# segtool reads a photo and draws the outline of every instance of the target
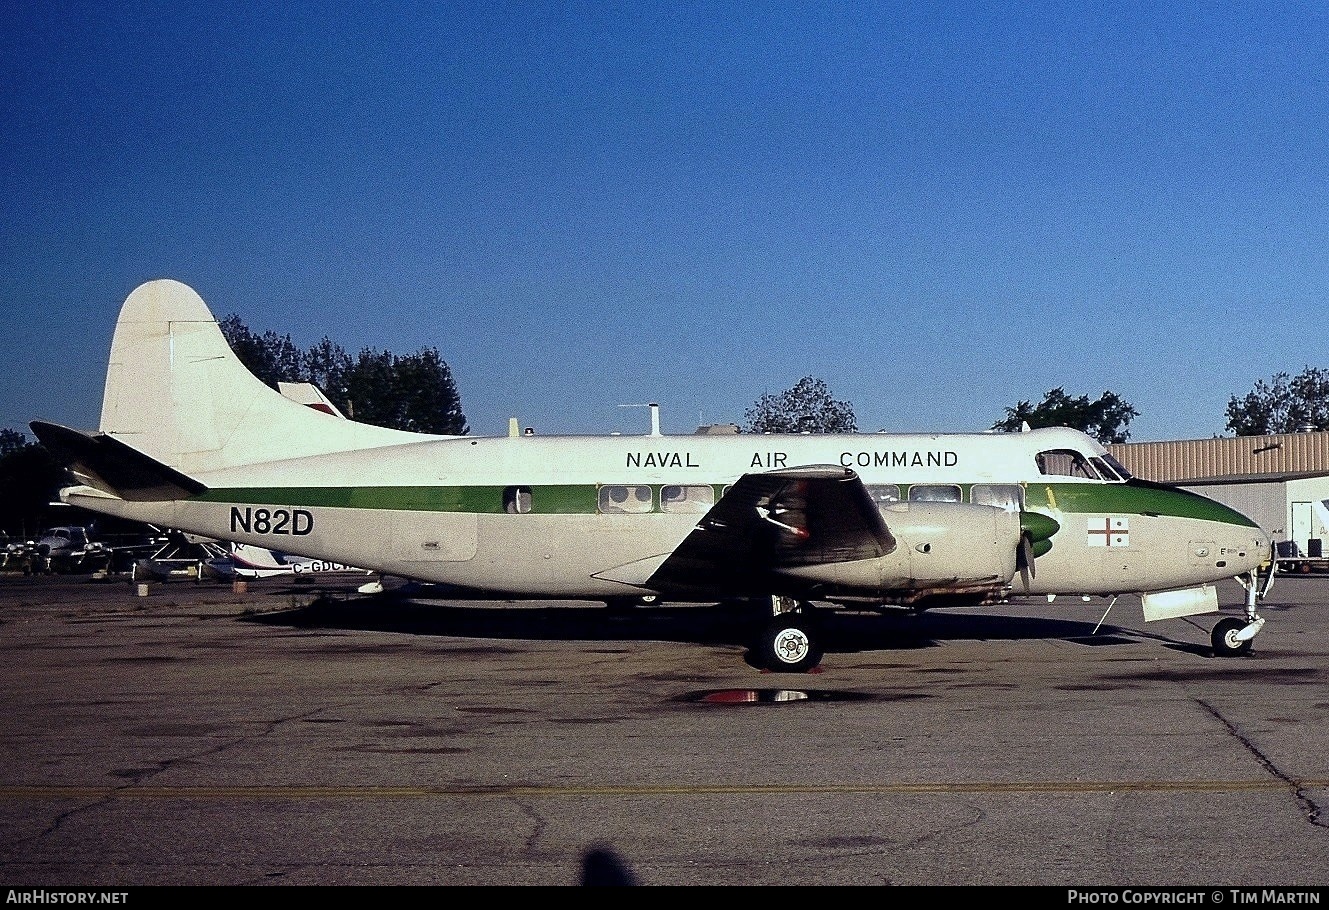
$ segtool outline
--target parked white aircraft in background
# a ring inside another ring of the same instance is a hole
[[[771,605],[755,650],[759,663],[776,670],[806,670],[822,656],[814,603],[859,610],[1001,603],[1015,594],[1141,596],[1147,620],[1217,611],[1216,581],[1237,577],[1247,585],[1246,617],[1222,619],[1211,639],[1219,655],[1246,652],[1265,621],[1256,614],[1258,569],[1270,561],[1270,541],[1254,522],[1232,509],[1188,491],[1134,479],[1093,439],[1069,429],[941,435],[712,435],[447,437],[384,429],[324,414],[269,389],[239,364],[199,295],[176,280],[156,280],[140,286],[124,301],[112,343],[99,432],[90,434],[38,421],[31,426],[44,445],[66,456],[76,482],[60,498],[84,508],[391,575],[517,597],[617,601],[645,598],[697,602],[756,597]]]
[[[323,559],[291,555],[281,551],[240,543],[230,545],[229,553],[233,575],[242,578],[266,578],[282,576],[310,577],[334,574],[366,575],[370,573],[363,569]]]
[[[91,540],[88,527],[68,525],[51,527],[41,531],[34,542],[28,547],[33,571],[48,573],[62,573],[90,571],[97,567],[104,567],[110,558],[111,548],[101,542]]]

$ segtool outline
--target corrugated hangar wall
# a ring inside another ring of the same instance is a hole
[[[1136,477],[1163,482],[1179,483],[1220,478],[1251,479],[1271,475],[1329,473],[1329,431],[1206,439],[1111,444],[1106,447]]]

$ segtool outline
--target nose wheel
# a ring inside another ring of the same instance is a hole
[[[1242,638],[1242,632],[1249,624],[1244,620],[1233,616],[1222,620],[1216,624],[1211,633],[1211,642],[1215,656],[1239,656],[1249,653],[1253,646],[1253,633],[1248,637]]]
[[[1244,618],[1229,617],[1219,621],[1211,631],[1211,642],[1215,656],[1225,657],[1246,655],[1252,650],[1254,637],[1261,631],[1266,621],[1257,614],[1257,603],[1265,597],[1272,585],[1277,563],[1271,559],[1266,573],[1262,576],[1258,569],[1238,578],[1246,593]]]

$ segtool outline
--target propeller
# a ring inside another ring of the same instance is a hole
[[[1028,533],[1022,533],[1020,537],[1020,543],[1017,553],[1017,565],[1019,569],[1025,593],[1029,593],[1036,570],[1032,539]]]
[[[1052,538],[1060,529],[1060,524],[1048,516],[1041,513],[1021,511],[1020,516],[1020,539],[1017,551],[1017,564],[1025,592],[1030,592],[1035,574],[1036,557],[1046,553],[1052,548]]]

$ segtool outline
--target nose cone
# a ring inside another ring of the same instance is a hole
[[[1269,535],[1259,528],[1250,529],[1245,539],[1233,541],[1235,545],[1224,550],[1230,550],[1232,554],[1230,561],[1235,574],[1242,574],[1256,570],[1273,559],[1272,541]]]
[[[1272,553],[1271,536],[1249,517],[1228,505],[1191,491],[1168,485],[1134,479],[1128,483],[1150,498],[1145,513],[1165,514],[1194,521],[1188,533],[1191,544],[1190,558],[1192,567],[1221,576],[1238,576],[1255,570],[1270,560]]]
[[[1218,557],[1225,562],[1235,576],[1254,571],[1273,559],[1273,543],[1271,535],[1258,526],[1255,522],[1243,514],[1219,503],[1214,503],[1215,511],[1209,520],[1218,524],[1218,530],[1215,537],[1219,545]]]

